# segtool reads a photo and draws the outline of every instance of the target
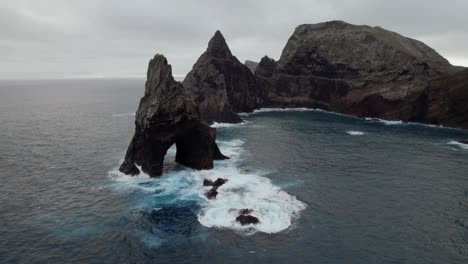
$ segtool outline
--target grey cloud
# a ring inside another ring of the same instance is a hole
[[[378,25],[407,36],[422,40],[455,63],[468,63],[468,15],[468,2],[464,0],[441,1],[423,0],[404,1],[348,0],[308,0],[286,1],[261,0],[253,1],[242,0],[154,1],[146,0],[134,1],[112,0],[0,0],[0,78],[57,78],[75,76],[96,76],[113,77],[144,76],[148,60],[156,53],[164,53],[172,64],[174,75],[185,75],[198,57],[206,48],[207,42],[217,28],[223,32],[234,54],[241,60],[259,60],[264,54],[278,59],[287,40],[297,25],[305,23],[315,23],[337,19],[359,24]]]

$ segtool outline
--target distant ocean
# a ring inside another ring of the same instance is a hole
[[[310,109],[263,109],[243,116],[245,124],[216,124],[219,147],[232,159],[216,162],[213,170],[195,171],[174,163],[175,148],[170,149],[165,161],[165,171],[162,177],[154,179],[142,174],[135,178],[121,174],[118,169],[134,130],[134,114],[144,90],[144,79],[91,79],[85,80],[25,81],[0,81],[0,263],[468,263],[468,146],[456,141],[468,138],[467,131],[416,124],[357,118]],[[219,188],[218,199],[205,200],[202,180],[227,178],[228,182]],[[235,222],[236,209],[251,208],[261,223],[254,226],[242,226]]]

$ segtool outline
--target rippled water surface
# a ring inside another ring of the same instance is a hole
[[[130,177],[120,174],[117,169],[133,133],[135,109],[144,90],[144,80],[121,80],[0,81],[0,263],[350,263],[468,263],[468,146],[456,142],[468,138],[468,133],[460,130],[353,118],[319,111],[277,111],[265,110],[243,116],[247,123],[240,125],[217,124],[219,146],[224,153],[231,156],[230,160],[217,162],[213,171],[194,171],[174,163],[175,148],[168,152],[164,177],[151,179],[144,175]],[[203,179],[215,179],[219,177],[227,178],[228,182],[220,188],[218,198],[210,201],[204,198]],[[261,221],[260,225],[243,227],[234,221],[238,208],[254,208],[254,213]]]

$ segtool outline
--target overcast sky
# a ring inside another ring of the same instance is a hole
[[[422,41],[435,49],[453,64],[468,66],[468,0],[462,0],[381,0],[290,0],[286,1],[264,0],[193,0],[189,1],[175,0],[158,1],[153,0],[0,0],[0,79],[29,78],[128,77],[145,76],[148,60],[156,53],[162,53],[167,57],[175,75],[185,75],[199,56],[206,48],[208,41],[218,28],[222,31],[233,53],[242,61],[248,59],[257,61],[265,55],[278,59],[287,40],[297,25],[307,23],[315,23],[333,20],[343,20],[350,23],[379,26]]]

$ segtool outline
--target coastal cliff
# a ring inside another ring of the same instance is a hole
[[[266,57],[262,59],[256,70],[256,78],[259,107],[305,107],[316,108],[363,117],[374,117],[383,119],[430,123],[464,128],[468,128],[467,119],[468,112],[461,102],[468,102],[466,73],[462,73],[463,68],[453,66],[435,51],[421,42],[378,27],[352,25],[341,21],[333,21],[323,23],[302,25],[298,26],[287,43],[278,62]],[[457,95],[455,100],[453,94]]]

